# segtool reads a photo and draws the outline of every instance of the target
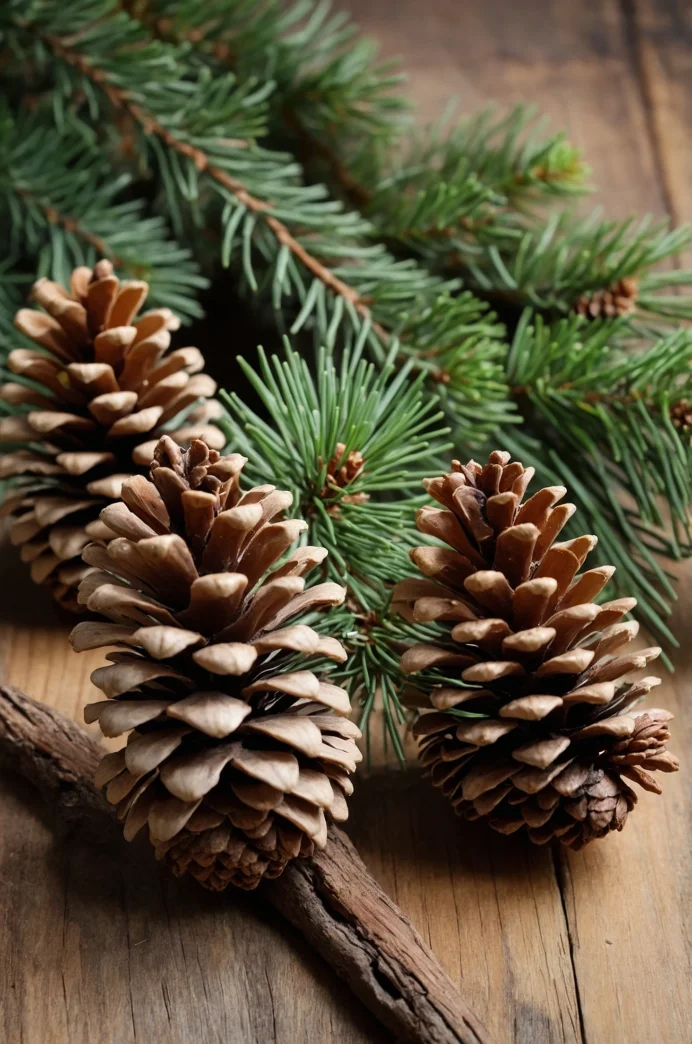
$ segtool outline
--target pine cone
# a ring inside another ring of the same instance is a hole
[[[440,641],[413,646],[404,653],[400,666],[407,675],[423,672],[435,712],[422,714],[415,727],[422,762],[458,812],[472,820],[486,815],[494,829],[509,834],[527,825],[531,840],[542,844],[554,836],[574,849],[623,825],[637,798],[623,776],[659,793],[658,783],[645,769],[676,771],[679,763],[665,750],[670,716],[666,711],[633,712],[633,704],[660,680],[652,676],[631,684],[624,677],[660,654],[658,647],[640,652],[621,651],[638,631],[637,623],[619,621],[637,603],[626,597],[598,605],[593,602],[615,570],[602,565],[576,575],[597,539],[591,535],[554,543],[575,508],[557,503],[567,491],[559,486],[544,488],[521,504],[534,470],[510,461],[507,453],[494,452],[486,465],[452,463],[452,474],[426,481],[427,490],[444,508],[422,507],[417,518],[418,529],[449,546],[416,547],[410,557],[427,579],[407,579],[396,586],[393,603],[410,622],[440,625]],[[465,711],[484,717],[463,717]]]
[[[198,440],[184,453],[166,436],[156,447],[150,482],[141,476],[124,481],[121,502],[104,508],[102,519],[118,536],[106,546],[95,543],[86,548],[83,558],[97,570],[83,580],[78,597],[91,609],[114,622],[78,623],[71,636],[76,651],[117,644],[126,648],[107,657],[114,662],[95,671],[91,679],[109,698],[85,708],[86,722],[98,720],[105,735],[116,736],[131,730],[125,749],[105,756],[96,778],[124,821],[128,840],[147,822],[157,857],[166,859],[176,874],[188,872],[214,890],[231,883],[253,889],[263,876],[277,877],[291,858],[308,856],[327,839],[326,811],[336,821],[348,817],[345,796],[353,792],[349,778],[361,756],[355,743],[361,732],[346,716],[351,711],[347,692],[301,667],[302,658],[316,656],[343,662],[347,656],[339,642],[291,619],[299,614],[343,602],[344,590],[332,582],[305,589],[305,577],[328,553],[319,547],[301,547],[282,565],[272,569],[307,525],[299,520],[280,520],[293,497],[267,484],[240,493],[239,478],[246,458],[236,454],[222,457]]]
[[[39,350],[15,349],[6,362],[19,381],[0,385],[0,397],[16,411],[0,420],[0,442],[16,444],[0,461],[0,478],[13,478],[1,511],[12,518],[11,540],[21,547],[21,558],[30,563],[33,581],[50,584],[58,601],[76,610],[76,589],[86,571],[80,553],[91,539],[108,538],[107,529],[97,516],[107,502],[118,499],[123,478],[148,467],[158,437],[164,429],[183,444],[193,435],[203,435],[220,448],[224,441],[220,432],[205,422],[215,416],[219,405],[211,400],[191,410],[196,402],[215,393],[215,383],[201,371],[205,362],[198,349],[186,347],[164,356],[179,322],[169,309],[155,309],[135,318],[146,297],[149,285],[142,281],[119,282],[109,261],[101,260],[92,270],[82,266],[72,273],[70,294],[57,284],[41,278],[33,287],[33,299],[43,310],[21,309],[14,320],[18,329],[39,346]]]
[[[692,402],[685,400],[679,400],[670,408],[670,417],[674,427],[684,435],[692,432]]]
[[[624,277],[620,280],[606,289],[598,290],[590,294],[584,294],[579,298],[574,306],[574,310],[579,314],[589,319],[622,317],[634,312],[638,295],[638,282],[636,278],[630,277]]]
[[[336,490],[345,489],[359,477],[365,468],[365,459],[360,451],[352,450],[344,457],[346,447],[344,443],[339,442],[332,457],[328,462],[327,467],[326,482],[321,494],[324,500],[332,499]],[[340,513],[339,508],[340,504],[364,504],[370,499],[369,494],[361,492],[356,494],[348,493],[342,494],[337,501],[327,508],[328,513],[338,517]]]

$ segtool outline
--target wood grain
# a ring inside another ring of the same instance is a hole
[[[292,860],[278,879],[262,881],[256,895],[279,910],[402,1044],[491,1044],[490,1037],[407,918],[371,877],[347,835],[332,823],[326,845],[307,860]],[[17,688],[0,683],[0,755],[6,768],[33,784],[49,806],[56,821],[74,826],[91,845],[116,838],[128,856],[131,850],[124,840],[113,807],[94,781],[104,751],[100,743],[60,711],[30,697]],[[221,900],[215,909],[219,923],[228,908]],[[153,852],[148,845],[149,866],[143,873],[152,872]]]
[[[554,868],[547,852],[525,849],[519,838],[490,841],[432,807],[414,784],[406,793],[410,800],[391,799],[386,810],[357,792],[367,814],[355,816],[353,836],[369,866],[428,936],[450,974],[455,975],[475,1002],[490,1030],[502,1041],[585,1041],[589,1044],[643,1044],[657,1040],[688,1044],[692,1022],[690,991],[692,855],[689,844],[692,802],[684,754],[692,749],[689,709],[692,685],[692,654],[688,647],[675,656],[676,671],[656,693],[656,702],[676,713],[674,750],[683,758],[683,772],[666,780],[664,798],[643,797],[625,832],[576,854],[560,854]],[[551,0],[520,4],[497,0],[461,4],[448,0],[426,5],[398,4],[396,18],[386,0],[351,0],[346,6],[382,40],[385,57],[402,52],[422,119],[433,117],[453,94],[467,112],[492,99],[504,106],[521,100],[536,103],[585,150],[598,188],[597,198],[612,216],[649,212],[687,218],[692,214],[692,163],[690,90],[692,86],[692,4],[670,0],[607,0],[572,4]],[[681,597],[672,623],[682,641],[692,626],[692,562],[679,567]],[[405,872],[390,852],[391,821],[409,853]],[[492,1008],[498,989],[506,999],[506,1009]],[[457,908],[464,910],[464,932],[455,929]],[[415,864],[421,850],[429,861],[424,870]],[[486,967],[472,958],[487,954]]]
[[[692,1013],[689,985],[692,953],[689,753],[692,749],[692,653],[688,640],[655,700],[676,713],[673,751],[682,757],[683,771],[664,780],[664,798],[645,795],[623,834],[558,859],[518,838],[493,837],[475,825],[463,826],[415,775],[378,767],[355,789],[349,831],[371,872],[408,915],[501,1044],[655,1044],[689,1044]],[[34,1044],[149,1041],[300,1042],[327,1044],[385,1040],[380,1030],[323,964],[251,897],[233,895],[224,919],[214,918],[214,897],[114,860],[111,853],[57,842],[37,811],[28,811],[12,783],[1,804],[0,858],[5,886],[0,924],[0,951],[7,955],[0,974],[3,1039]],[[535,102],[584,149],[594,172],[598,199],[612,216],[669,210],[680,220],[692,215],[692,7],[687,0],[531,0],[521,4],[507,0],[340,0],[381,43],[384,55],[403,54],[421,119],[433,118],[454,94],[467,111],[494,99],[503,106],[521,100]],[[70,625],[43,596],[27,592],[28,579],[11,554],[0,551],[0,651],[4,678],[77,718],[89,695],[88,674],[100,661],[99,653],[73,656],[64,640]],[[692,627],[692,562],[680,567],[681,597],[672,625],[683,640]]]

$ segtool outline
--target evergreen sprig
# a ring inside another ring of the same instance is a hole
[[[419,494],[421,479],[436,469],[451,447],[448,428],[441,425],[444,415],[424,389],[424,374],[412,379],[410,363],[397,368],[395,344],[380,369],[362,357],[368,334],[365,327],[358,342],[337,361],[331,353],[320,349],[313,368],[286,343],[285,358],[269,357],[260,349],[257,371],[242,359],[238,361],[262,404],[264,416],[252,409],[236,394],[221,393],[229,414],[219,422],[229,438],[229,447],[248,456],[247,474],[252,483],[272,483],[293,492],[293,513],[308,521],[307,542],[329,549],[324,575],[347,587],[346,607],[328,622],[332,633],[336,625],[351,656],[340,675],[360,701],[367,722],[377,692],[381,692],[393,746],[400,752],[399,726],[404,716],[397,694],[400,677],[394,643],[405,636],[406,626],[388,613],[392,584],[413,572],[407,552],[420,541],[414,522],[415,510],[426,499]]]
[[[381,362],[394,336],[400,341],[402,355],[423,368],[440,370],[454,400],[474,409],[491,388],[495,412],[509,414],[497,343],[503,331],[485,304],[451,296],[459,282],[436,276],[412,260],[396,260],[374,236],[368,220],[328,197],[325,187],[304,183],[300,166],[288,155],[254,144],[265,128],[271,83],[241,82],[232,72],[219,77],[197,57],[186,62],[188,46],[149,40],[146,29],[115,8],[113,0],[83,0],[70,10],[70,35],[63,7],[55,0],[11,0],[11,37],[22,56],[31,53],[42,78],[50,77],[65,106],[79,109],[81,96],[88,98],[88,118],[127,137],[127,150],[156,182],[177,235],[189,237],[201,257],[209,254],[209,241],[215,242],[224,265],[235,259],[245,284],[251,291],[266,290],[281,324],[292,311],[291,334],[311,327],[318,342],[330,347],[354,342],[366,328],[370,353]],[[490,348],[484,359],[466,347],[469,334]],[[461,436],[475,442],[483,434],[462,423]],[[133,53],[137,53],[138,71],[130,83],[127,78]],[[427,365],[437,352],[442,365]]]
[[[144,279],[150,283],[152,303],[167,305],[187,320],[202,315],[196,296],[207,284],[188,251],[169,238],[162,217],[144,214],[143,200],[126,198],[132,178],[126,171],[113,176],[106,157],[84,138],[71,119],[64,120],[60,130],[48,125],[39,112],[15,117],[6,105],[0,113],[0,220],[8,232],[8,247],[17,273],[28,270],[32,277],[46,276],[68,286],[71,270],[80,265],[93,265],[99,258],[108,257],[124,277]]]
[[[371,196],[365,182],[370,181],[408,124],[409,105],[398,89],[403,79],[395,62],[379,62],[375,42],[360,36],[357,27],[343,11],[335,12],[329,0],[295,0],[290,5],[278,0],[131,0],[127,7],[160,39],[191,44],[194,53],[221,70],[232,70],[242,81],[258,78],[272,81],[275,87],[268,99],[269,134],[272,146],[287,149],[299,157],[311,181],[326,182],[338,196],[359,208]]]
[[[692,396],[692,331],[682,330],[662,338],[645,350],[633,351],[621,340],[626,321],[587,322],[576,316],[549,324],[527,311],[518,325],[508,359],[508,377],[522,403],[525,426],[507,433],[505,444],[522,462],[536,466],[541,477],[565,485],[579,506],[577,520],[582,530],[585,522],[599,538],[601,559],[617,566],[614,583],[619,592],[639,598],[639,614],[651,631],[672,645],[677,642],[665,622],[676,594],[659,556],[678,559],[691,553],[692,451],[689,440],[674,426],[672,412],[676,403]]]
[[[450,126],[451,113],[445,113],[433,125],[411,135],[403,161],[376,171],[369,188],[367,213],[393,249],[404,250],[438,266],[458,268],[470,263],[483,264],[490,246],[500,244],[515,245],[519,232],[537,224],[549,203],[587,193],[588,167],[562,133],[546,136],[545,121],[538,119],[532,107],[520,105],[499,116],[491,106]]]
[[[612,287],[627,278],[637,279],[636,308],[630,320],[636,330],[651,333],[651,321],[692,319],[691,299],[662,294],[663,289],[692,285],[692,270],[650,271],[657,265],[688,249],[692,241],[692,224],[671,229],[667,221],[654,222],[649,216],[637,222],[631,218],[620,222],[601,220],[599,211],[586,218],[577,218],[569,213],[553,214],[542,228],[516,231],[514,245],[489,245],[483,264],[469,260],[468,269],[471,284],[489,296],[502,295],[520,306],[523,302],[552,316],[568,313],[576,307],[581,297]]]

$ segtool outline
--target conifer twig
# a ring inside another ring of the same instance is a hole
[[[271,86],[223,72],[188,47],[152,41],[147,30],[115,6],[115,0],[91,0],[67,20],[58,0],[39,0],[40,11],[26,0],[12,0],[8,40],[17,59],[36,63],[36,73],[52,83],[55,97],[88,127],[99,117],[99,127],[91,129],[108,149],[113,138],[113,111],[124,113],[137,132],[126,162],[136,157],[138,172],[151,171],[177,235],[190,236],[200,259],[207,260],[209,236],[199,233],[210,219],[225,267],[238,258],[242,285],[253,291],[270,291],[273,308],[283,329],[286,311],[292,311],[291,334],[311,328],[316,341],[330,348],[353,344],[365,329],[370,357],[381,366],[393,344],[431,379],[439,374],[446,383],[445,402],[457,408],[460,436],[476,444],[492,422],[511,422],[512,409],[502,377],[503,329],[489,309],[467,292],[457,295],[459,282],[440,277],[409,260],[399,261],[373,240],[370,221],[327,196],[324,186],[306,183],[293,157],[255,143],[267,134],[267,100]],[[490,396],[489,410],[479,409],[484,394]],[[252,4],[232,3],[234,14]]]
[[[75,235],[85,243],[94,249],[100,256],[109,258],[117,268],[122,266],[123,262],[109,247],[105,240],[97,234],[84,227],[78,219],[63,213],[51,205],[39,199],[34,199],[29,190],[20,187],[16,191],[24,200],[35,202],[50,224],[57,225],[66,231]]]
[[[152,285],[152,300],[174,306],[183,319],[202,315],[194,292],[207,286],[189,252],[170,239],[162,218],[145,214],[143,200],[133,199],[128,191],[133,181],[129,173],[113,173],[112,164],[94,148],[85,134],[78,129],[71,114],[66,114],[60,129],[46,125],[40,103],[31,113],[14,114],[8,104],[0,105],[0,221],[7,230],[7,255],[3,258],[5,279],[11,270],[26,283],[42,275],[64,283],[74,267],[107,258],[129,278],[144,279]],[[21,297],[15,301],[15,311],[22,305]]]
[[[229,69],[241,77],[257,75],[260,62],[277,85],[269,100],[272,125],[280,139],[291,138],[290,145],[307,170],[314,174],[317,158],[328,183],[338,189],[336,194],[357,209],[363,209],[372,199],[372,190],[353,172],[353,143],[358,151],[371,150],[373,132],[380,132],[387,141],[397,139],[400,116],[409,109],[405,99],[391,90],[402,81],[397,62],[378,62],[373,41],[359,36],[358,28],[343,11],[334,11],[329,0],[295,0],[291,4],[268,0],[121,0],[123,7],[159,40],[177,44],[184,43],[222,69]],[[314,128],[310,124],[319,112],[322,117]]]
[[[370,309],[361,299],[356,290],[338,277],[300,244],[282,221],[267,212],[270,208],[270,204],[253,196],[241,182],[210,162],[209,158],[201,149],[181,140],[138,104],[130,99],[126,91],[114,86],[103,71],[92,65],[85,56],[67,46],[55,37],[37,32],[38,36],[55,54],[97,85],[105,93],[113,107],[127,112],[141,128],[145,135],[154,135],[162,140],[170,148],[191,160],[199,172],[205,172],[215,181],[231,192],[248,210],[263,215],[264,220],[279,242],[289,250],[313,276],[335,293],[353,306],[362,318],[370,319]],[[386,343],[388,336],[382,327],[378,325],[378,334]],[[248,142],[235,142],[235,146],[248,147]]]
[[[372,879],[347,836],[334,826],[327,847],[307,861],[294,860],[280,878],[263,884],[260,894],[282,913],[305,937],[397,1039],[412,1044],[491,1044],[489,1036],[408,919]],[[99,832],[115,811],[92,781],[103,752],[98,743],[58,711],[35,701],[14,687],[0,685],[0,753],[4,762],[40,789],[71,821],[85,820]]]

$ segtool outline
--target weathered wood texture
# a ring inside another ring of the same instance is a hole
[[[382,798],[379,780],[360,781],[351,833],[369,867],[413,919],[499,1040],[529,1042],[585,1041],[589,1044],[647,1044],[650,1040],[686,1044],[692,1038],[690,780],[685,764],[692,749],[692,655],[687,638],[692,626],[692,568],[690,562],[678,570],[682,583],[673,625],[684,646],[675,659],[676,671],[656,693],[656,703],[676,712],[674,748],[683,759],[683,772],[666,780],[664,799],[644,797],[623,834],[552,862],[549,851],[532,849],[519,838],[489,839],[477,830],[463,829],[410,779],[389,778]],[[383,55],[403,54],[421,119],[431,119],[453,94],[468,112],[492,99],[504,106],[523,100],[536,103],[586,151],[598,189],[598,199],[611,215],[670,211],[679,220],[692,217],[692,5],[686,0],[589,0],[581,3],[548,0],[514,3],[509,0],[435,0],[428,3],[349,0],[346,5],[381,42]]]
[[[369,869],[412,920],[500,1044],[653,1044],[689,1044],[692,1023],[690,895],[690,778],[692,670],[692,563],[680,568],[681,598],[672,624],[685,645],[676,658],[676,674],[657,691],[656,702],[676,712],[674,752],[681,756],[684,771],[665,779],[665,797],[643,796],[624,833],[554,862],[550,852],[515,838],[492,837],[477,826],[464,826],[410,773],[376,771],[357,785],[349,831]],[[248,1044],[348,1044],[388,1039],[326,967],[267,910],[251,898],[235,894],[227,900],[223,919],[213,916],[218,899],[193,886],[150,875],[109,851],[56,841],[39,811],[29,812],[10,780],[0,810],[0,863],[4,888],[0,904],[0,1031],[4,1040],[37,1044],[219,1041]],[[534,101],[587,150],[602,204],[615,216],[645,211],[692,217],[691,91],[692,87],[692,6],[685,0],[525,0],[340,0],[382,44],[385,55],[403,54],[422,120],[434,116],[453,94],[468,111],[494,98],[501,106],[520,100]],[[72,655],[64,640],[70,624],[40,594],[26,592],[26,575],[0,550],[0,651],[3,679],[78,718],[99,654]]]
[[[327,844],[309,860],[294,860],[277,880],[262,882],[257,895],[278,909],[294,925],[386,1027],[405,1044],[491,1044],[489,1036],[404,913],[388,897],[367,870],[349,838],[332,823]],[[113,807],[93,781],[104,750],[99,742],[60,711],[0,682],[0,756],[3,766],[34,785],[62,824],[85,830],[82,836],[94,844],[119,837],[129,856],[134,850],[125,845]],[[219,902],[217,916],[220,923],[227,907]],[[154,853],[148,848],[150,865]]]

